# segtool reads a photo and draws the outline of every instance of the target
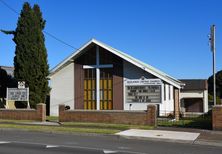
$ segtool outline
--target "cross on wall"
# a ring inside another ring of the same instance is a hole
[[[99,110],[100,110],[100,69],[103,68],[113,68],[113,64],[100,64],[100,59],[99,52],[100,54],[99,47],[100,46],[96,46],[96,65],[83,65],[83,69],[96,69],[96,109]]]

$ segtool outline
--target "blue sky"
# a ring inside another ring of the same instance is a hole
[[[208,44],[208,37],[210,25],[215,23],[216,27],[217,70],[222,70],[222,1],[220,0],[55,0],[26,0],[32,4],[39,4],[43,13],[43,16],[46,21],[46,26],[45,30],[71,45],[78,48],[92,38],[94,38],[127,53],[128,54],[151,65],[176,78],[208,78],[212,73],[212,56]],[[52,68],[76,50],[65,45],[46,35],[46,46],[48,53],[48,59],[50,68]],[[13,65],[13,61],[15,46],[11,36],[0,33],[0,65]],[[0,29],[14,30],[19,16],[6,7],[0,2]],[[3,0],[19,13],[25,0]]]

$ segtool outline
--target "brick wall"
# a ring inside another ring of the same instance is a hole
[[[0,109],[0,119],[18,120],[28,120],[45,121],[46,119],[46,105],[42,103],[38,104],[37,103],[37,107],[36,111],[35,109]]]
[[[217,105],[213,107],[212,112],[212,126],[213,130],[222,130],[222,105]]]
[[[59,105],[59,121],[62,122],[87,122],[106,123],[125,124],[134,124],[147,125],[156,126],[156,116],[157,118],[156,110],[156,106],[154,105],[148,105],[147,110],[148,111],[133,111],[113,110],[106,111],[86,110],[65,110],[65,105],[61,104],[63,105]]]

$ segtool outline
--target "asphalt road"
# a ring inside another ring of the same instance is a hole
[[[28,154],[65,154],[102,154],[106,153],[133,154],[187,154],[213,154],[220,154],[222,151],[222,147],[211,146],[180,143],[145,140],[133,139],[128,139],[116,136],[91,135],[77,134],[56,134],[52,133],[32,132],[28,131],[8,130],[2,129],[4,130],[0,130],[0,154],[13,154],[17,153]]]

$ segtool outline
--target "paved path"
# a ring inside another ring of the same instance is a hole
[[[128,130],[117,133],[117,135],[129,137],[139,137],[151,139],[156,139],[169,140],[180,141],[193,143],[197,138],[200,134],[200,133],[185,132],[179,131],[173,131],[155,130],[145,130],[135,129],[132,129]]]

